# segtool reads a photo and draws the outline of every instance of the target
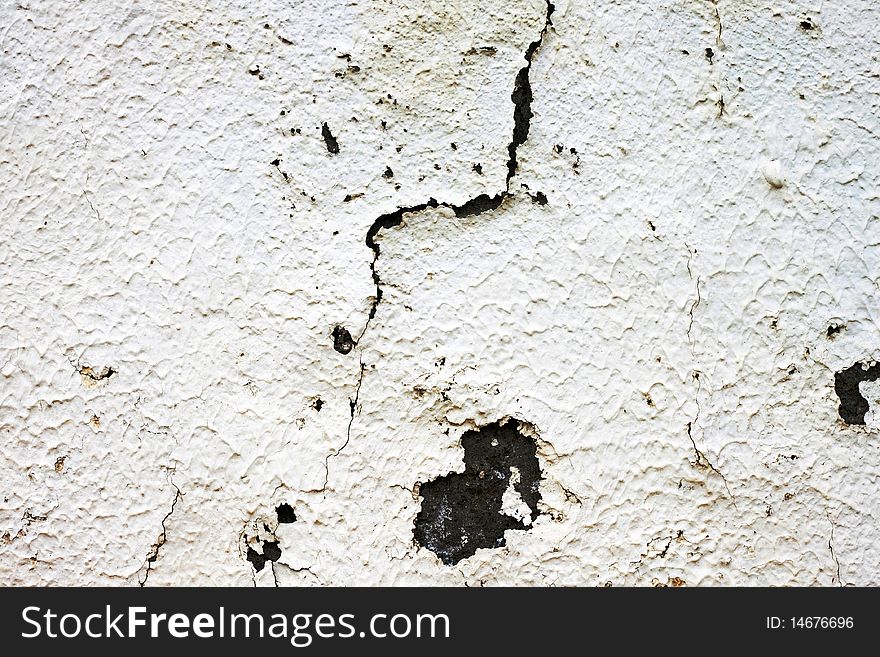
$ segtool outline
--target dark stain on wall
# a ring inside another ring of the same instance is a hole
[[[519,470],[519,482],[512,484],[530,510],[531,522],[539,516],[541,468],[536,454],[537,446],[533,439],[522,434],[516,422],[508,420],[465,432],[461,439],[464,455],[465,469],[463,473],[452,473],[420,485],[421,509],[415,520],[414,538],[418,544],[434,552],[445,565],[453,565],[473,555],[481,548],[496,548],[505,546],[505,530],[528,530],[532,524],[502,513],[502,498],[510,484],[512,467]]]

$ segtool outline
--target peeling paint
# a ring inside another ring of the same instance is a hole
[[[0,275],[5,283],[0,329],[3,447],[0,451],[0,568],[8,585],[656,585],[877,585],[880,398],[878,316],[880,110],[874,56],[880,50],[878,12],[869,0],[813,5],[793,0],[669,2],[451,2],[162,3],[128,12],[91,0],[81,3],[14,3],[1,8],[6,120],[0,128]],[[514,455],[480,443],[489,431],[523,448]]]

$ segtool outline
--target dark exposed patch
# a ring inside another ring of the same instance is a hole
[[[818,27],[812,20],[810,17],[807,17],[799,22],[799,28],[804,31],[808,32],[812,31]]]
[[[715,55],[714,51],[711,47],[707,47],[705,50],[705,56],[709,63],[712,64]]]
[[[334,348],[338,353],[347,354],[351,352],[355,345],[355,343],[350,332],[345,328],[339,325],[334,327],[332,334]]]
[[[869,367],[865,368],[863,363],[859,362],[840,372],[835,373],[835,391],[840,401],[838,412],[843,421],[851,425],[865,425],[865,415],[869,409],[869,404],[859,390],[859,383],[866,381],[874,381],[880,379],[880,364],[875,364]]]
[[[532,201],[542,206],[548,203],[547,196],[543,192],[539,191],[529,195]]]
[[[387,179],[393,178],[394,175],[392,170],[390,166],[386,166],[386,168],[384,172],[383,173],[383,177]]]
[[[282,553],[278,541],[263,541],[262,546],[262,554],[256,551],[249,545],[247,549],[246,556],[247,561],[251,562],[255,571],[258,572],[262,571],[267,561],[274,562],[278,561]]]
[[[839,333],[846,328],[845,324],[830,323],[826,331],[826,336],[829,340],[832,339]]]
[[[296,521],[296,517],[294,509],[287,503],[282,503],[276,507],[276,513],[279,524],[288,524]],[[265,555],[265,548],[264,553]]]
[[[321,133],[327,149],[329,153],[334,154],[339,153],[339,146],[337,140],[333,135],[327,123],[326,122],[322,124],[322,129]]]
[[[514,422],[508,421],[465,432],[461,439],[464,454],[465,472],[446,475],[420,485],[419,492],[423,502],[414,524],[414,538],[418,544],[434,552],[445,565],[452,565],[475,554],[479,548],[497,548],[505,545],[504,531],[512,529],[527,530],[531,527],[521,520],[502,513],[502,498],[510,483],[511,467],[518,468],[520,480],[513,486],[531,511],[532,522],[539,516],[538,503],[541,498],[539,487],[541,473],[534,440],[522,434]]]
[[[481,164],[479,163],[478,163],[473,165],[473,169],[477,174],[482,175],[483,175],[483,169]]]
[[[280,557],[282,552],[278,541],[263,541],[263,556],[269,561],[277,561]]]
[[[312,407],[317,411],[315,412],[320,412],[324,404],[324,401],[319,397],[317,397],[312,404]]]

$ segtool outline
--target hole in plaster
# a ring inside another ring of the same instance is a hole
[[[339,153],[339,147],[338,142],[332,133],[327,123],[326,122],[322,124],[322,134],[328,153],[335,154]]]
[[[864,363],[859,362],[840,372],[835,373],[835,391],[840,401],[838,412],[843,421],[851,425],[865,425],[865,416],[869,409],[869,403],[859,390],[859,383],[869,381],[875,381],[880,379],[880,364],[874,364],[867,368]]]
[[[334,348],[338,353],[347,354],[354,348],[355,344],[351,334],[347,329],[339,325],[334,327],[332,334]]]
[[[449,474],[419,485],[419,493],[422,498],[421,509],[415,520],[414,537],[417,543],[435,553],[445,565],[453,565],[473,555],[481,548],[497,548],[505,545],[505,530],[528,530],[539,515],[541,469],[536,453],[537,447],[534,439],[523,434],[517,422],[506,420],[464,433],[460,441],[464,451],[465,472]]]
[[[289,524],[296,521],[296,517],[294,509],[287,503],[282,503],[276,507],[276,513],[279,524]]]

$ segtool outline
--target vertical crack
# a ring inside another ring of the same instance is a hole
[[[350,412],[350,417],[347,428],[346,439],[342,446],[337,450],[328,454],[325,458],[325,476],[323,484],[320,490],[326,497],[326,490],[329,479],[329,463],[330,459],[339,455],[349,444],[351,437],[351,430],[356,412],[358,402],[361,388],[364,376],[365,367],[362,360],[359,362],[360,372],[358,381],[353,399],[349,398]]]
[[[828,545],[832,559],[836,566],[836,577],[838,586],[842,586],[844,585],[841,579],[841,571],[840,563],[834,551],[834,535],[835,525],[829,513],[825,512],[831,527],[831,531]]]
[[[161,522],[161,531],[156,541],[152,546],[141,569],[145,569],[143,580],[139,580],[139,586],[144,587],[148,579],[154,563],[157,561],[160,550],[167,541],[167,534],[166,523],[173,513],[180,498],[184,495],[176,484],[174,484],[173,479],[169,476],[169,481],[176,491],[170,509]]]
[[[545,35],[551,23],[551,19],[555,6],[548,0],[544,25],[537,39],[530,43],[525,53],[526,64],[517,74],[511,98],[514,104],[514,126],[512,140],[508,148],[509,158],[506,191],[509,191],[509,184],[517,169],[517,148],[525,142],[528,136],[532,115],[531,106],[533,97],[530,79],[530,70],[533,58],[538,49],[542,44]]]

